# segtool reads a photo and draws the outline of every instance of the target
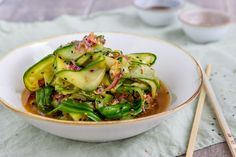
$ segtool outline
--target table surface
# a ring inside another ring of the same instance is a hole
[[[113,9],[130,5],[132,5],[132,0],[85,0],[43,0],[0,0],[0,19],[9,21],[22,22],[45,21],[51,20],[59,16],[64,14],[77,15],[88,15],[95,12]],[[234,21],[236,21],[236,0],[187,0],[193,3],[205,8],[210,8],[220,10],[229,14]],[[194,152],[194,157],[231,157],[230,152],[226,143],[220,143]]]

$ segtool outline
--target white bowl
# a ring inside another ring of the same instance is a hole
[[[198,43],[204,43],[216,41],[222,39],[228,30],[230,22],[230,18],[225,14],[217,11],[209,10],[188,10],[190,11],[185,11],[181,13],[180,12],[179,19],[183,26],[184,32],[194,41]]]
[[[141,118],[129,120],[96,122],[70,121],[60,120],[44,117],[27,112],[22,105],[21,100],[21,94],[24,88],[22,77],[26,69],[44,56],[54,51],[59,45],[64,44],[70,41],[81,39],[86,33],[78,33],[76,34],[64,35],[48,39],[25,46],[16,49],[7,54],[0,62],[0,70],[2,74],[0,78],[0,102],[6,107],[17,114],[36,127],[55,135],[71,139],[85,141],[108,141],[122,139],[137,135],[146,131],[156,126],[164,119],[181,109],[188,104],[198,95],[200,87],[202,84],[202,73],[196,61],[187,53],[182,49],[164,41],[154,38],[149,38],[136,35],[117,33],[96,33],[96,34],[104,34],[107,41],[106,46],[115,49],[123,50],[124,53],[143,52],[154,52],[158,57],[157,61],[153,68],[157,70],[160,79],[163,80],[170,90],[173,96],[173,99],[167,111],[157,114]]]
[[[177,10],[182,6],[182,3],[179,1],[174,1],[174,0],[167,2],[169,3],[163,3],[166,1],[155,1],[155,3],[145,6],[144,4],[146,3],[143,3],[148,1],[144,0],[136,0],[135,2],[134,0],[134,5],[140,18],[147,24],[153,26],[166,26],[172,23],[175,19]],[[142,3],[140,2],[145,1]]]

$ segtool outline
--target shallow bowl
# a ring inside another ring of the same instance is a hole
[[[135,2],[134,0],[134,5],[140,18],[147,24],[153,26],[161,27],[169,25],[174,21],[176,17],[176,12],[184,5],[180,2],[182,1],[173,0],[169,1],[151,1],[153,3],[147,3],[150,1],[143,0],[136,0]]]
[[[206,10],[193,10],[183,11],[183,12],[179,14],[179,19],[183,26],[184,31],[189,38],[198,43],[205,43],[217,41],[223,38],[227,32],[229,28],[229,25],[231,21],[229,17],[225,14],[221,12],[213,10],[208,10],[204,9]]]
[[[0,101],[4,106],[24,119],[34,126],[55,135],[71,139],[85,141],[101,142],[122,139],[134,136],[144,132],[158,125],[164,119],[174,114],[186,106],[198,95],[202,82],[202,73],[196,61],[187,53],[182,49],[167,42],[155,38],[151,38],[135,35],[120,33],[103,33],[96,33],[105,35],[107,41],[106,46],[115,49],[123,50],[124,53],[145,52],[154,52],[158,57],[156,64],[152,66],[157,72],[160,78],[168,87],[173,97],[167,111],[145,117],[130,120],[110,121],[97,122],[69,121],[53,119],[30,113],[25,110],[21,102],[21,95],[24,88],[22,77],[26,69],[46,55],[53,52],[59,45],[64,44],[70,41],[81,39],[87,33],[78,33],[60,36],[33,43],[16,49],[8,53],[0,62],[0,70],[2,74],[0,78]]]

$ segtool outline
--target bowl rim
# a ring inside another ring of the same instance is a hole
[[[198,73],[200,81],[200,82],[196,91],[186,100],[172,109],[159,113],[151,115],[144,117],[137,118],[126,120],[100,121],[102,122],[86,121],[76,121],[60,120],[52,118],[46,117],[28,112],[29,111],[22,111],[14,107],[0,96],[0,103],[5,107],[16,113],[24,116],[27,117],[47,122],[51,122],[59,124],[67,124],[80,126],[81,125],[87,125],[92,126],[114,124],[129,123],[147,120],[149,119],[156,118],[176,112],[180,110],[189,104],[199,95],[201,87],[202,87],[203,83],[203,74],[199,64],[192,55],[190,55],[187,51],[175,44],[161,39],[156,37],[151,37],[144,35],[132,33],[118,32],[107,32],[103,31],[105,32],[94,32],[97,33],[101,33],[116,34],[125,35],[153,40],[167,44],[172,46],[181,50],[181,52],[188,56],[196,66],[197,68]],[[10,50],[4,55],[0,58],[0,62],[5,58],[16,50],[20,48],[24,48],[30,46],[34,44],[43,43],[60,37],[73,35],[80,34],[85,34],[90,32],[76,32],[74,33],[68,33],[60,35],[51,36],[43,39],[27,43]]]
[[[232,22],[230,17],[225,13],[215,10],[211,9],[195,9],[193,10],[184,10],[179,13],[177,17],[181,23],[191,26],[201,28],[212,28],[223,27],[228,25]],[[187,14],[194,13],[198,14],[203,13],[208,13],[206,12],[220,15],[223,15],[221,16],[227,20],[223,23],[211,25],[199,24],[201,25],[197,24],[194,24],[185,19],[183,16]]]
[[[133,6],[138,9],[145,11],[161,12],[165,12],[176,11],[180,9],[184,6],[184,3],[180,2],[177,3],[179,4],[173,7],[169,7],[166,9],[155,9],[152,7],[146,8],[140,7],[142,6],[137,5],[135,1],[133,1]],[[153,7],[157,7],[159,6],[157,5]],[[162,6],[160,5],[159,5],[160,8]]]

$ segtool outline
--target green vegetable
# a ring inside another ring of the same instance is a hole
[[[147,53],[134,53],[126,55],[131,59],[132,62],[144,64],[149,65],[153,65],[155,63],[156,59],[157,58],[155,54],[146,52]]]
[[[140,88],[140,89],[144,90],[148,90],[149,89],[148,85],[147,85],[143,83],[137,82],[135,82],[131,84],[131,86]]]
[[[86,68],[96,65],[99,63],[102,63],[100,62],[105,61],[105,58],[102,53],[97,53],[93,54],[93,55],[89,63],[89,64],[86,65]],[[105,63],[104,64],[105,66]]]
[[[157,78],[157,77],[155,73],[154,69],[151,69],[149,66],[145,65],[138,65],[140,66],[136,66],[131,69],[128,75],[127,75],[124,77],[131,78],[145,79],[149,79],[153,80]]]
[[[60,56],[56,56],[55,58],[54,67],[55,73],[61,71],[61,70],[65,70],[68,65],[65,61],[66,60],[63,60]]]
[[[135,100],[134,103],[133,108],[134,106],[134,112],[133,110],[132,115],[137,115],[143,111],[144,105],[144,92],[141,88],[137,87],[133,87],[129,85],[124,85],[126,86],[122,85],[124,86],[119,87],[117,90],[118,93],[129,92],[131,95],[133,92],[137,92],[139,94],[140,98],[139,100]]]
[[[101,84],[107,86],[109,86],[111,83],[110,79],[109,74],[106,73],[102,80]]]
[[[47,87],[41,88],[40,89],[36,91],[36,98],[37,106],[41,112],[46,113],[52,110],[53,109],[53,105],[51,104],[52,100],[51,96],[54,89],[54,88],[50,86],[45,86]]]
[[[87,53],[79,57],[76,61],[76,65],[81,66],[87,61],[88,61],[91,56],[92,55]]]
[[[58,111],[61,111],[66,113],[70,113],[83,114],[85,115],[90,119],[94,121],[101,121],[101,119],[95,112],[94,114],[93,108],[88,105],[89,104],[76,102],[70,99],[67,100],[62,102],[51,112],[48,114],[52,114]]]
[[[124,55],[121,50],[113,50],[104,46],[105,42],[104,36],[98,36],[91,32],[80,41],[76,40],[58,48],[51,54],[47,56],[31,67],[26,71],[23,77],[24,83],[26,88],[36,95],[34,101],[38,110],[46,115],[59,119],[74,120],[74,121],[85,120],[102,121],[100,120],[129,119],[134,118],[144,111],[146,102],[145,95],[153,95],[149,99],[154,99],[157,94],[157,90],[160,88],[160,84],[155,72],[156,71],[150,67],[156,62],[156,55],[151,53],[136,53]]]
[[[157,95],[157,88],[158,90],[159,86],[157,86],[155,81],[146,79],[139,79],[142,81],[147,83],[147,85],[148,83],[151,88],[152,97],[155,98]]]
[[[89,111],[93,112],[93,108],[92,107],[87,104],[89,103],[83,102],[82,103],[74,101],[70,99],[67,100],[62,102],[60,105],[62,105],[62,104],[68,107],[72,107],[73,108],[82,110]]]
[[[75,122],[76,121],[85,120],[86,115],[85,114],[75,113],[69,113],[69,114],[72,118]]]
[[[77,44],[75,43],[71,43],[69,44],[68,44],[55,50],[54,53],[54,55],[62,57],[65,60],[75,60],[81,56],[86,52],[82,51],[78,51],[76,48]]]
[[[117,104],[108,106],[99,107],[101,108],[98,109],[101,114],[105,117],[109,119],[119,119],[125,116],[127,116],[131,109],[131,104],[129,103],[121,103]]]
[[[39,81],[43,80],[47,86],[52,80],[54,76],[53,67],[54,59],[55,59],[54,55],[49,55],[45,57],[31,67],[24,73],[23,80],[26,88],[31,91],[35,91],[39,89],[40,88],[39,83]]]
[[[96,64],[87,68],[82,69],[84,70],[77,71],[63,70],[56,74],[56,76],[63,79],[68,82],[69,82],[78,88],[79,88],[86,91],[91,91],[97,88],[101,82],[105,74],[105,68],[103,67],[99,67],[100,62]]]

